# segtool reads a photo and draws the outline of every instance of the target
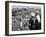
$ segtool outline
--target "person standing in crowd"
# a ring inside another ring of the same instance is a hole
[[[38,24],[36,25],[38,25],[38,29],[41,29],[41,17],[38,10],[37,12],[36,10],[36,19],[38,20]]]
[[[31,16],[29,22],[30,25],[29,26],[30,30],[33,30],[35,27],[34,22],[35,24],[35,15],[37,15],[33,12],[31,12],[30,15]]]

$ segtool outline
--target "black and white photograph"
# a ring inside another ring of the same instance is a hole
[[[17,3],[19,2],[14,3],[16,2],[9,2],[9,32],[10,36],[12,34],[18,34],[16,35],[23,34],[31,34],[35,33],[33,34],[37,33],[35,34],[40,33],[44,33],[44,3],[39,3],[41,4],[37,3],[33,3],[29,2],[31,3],[27,2],[21,3],[23,2],[19,3],[21,2]]]
[[[16,8],[12,8],[12,31],[16,31],[25,30],[40,30],[41,28],[41,8],[36,6],[18,6],[13,5],[13,7],[16,6],[14,7]]]

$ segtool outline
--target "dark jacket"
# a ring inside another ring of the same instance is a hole
[[[29,23],[30,25],[29,26],[30,30],[35,30],[40,29],[41,25],[42,24],[38,23],[38,19],[35,19],[35,24],[34,21],[32,18],[30,18]]]

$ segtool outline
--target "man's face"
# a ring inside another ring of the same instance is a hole
[[[33,12],[29,14],[32,16],[35,17],[36,14]]]

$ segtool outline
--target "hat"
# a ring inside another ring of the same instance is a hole
[[[37,14],[39,14],[39,11],[36,11]]]

